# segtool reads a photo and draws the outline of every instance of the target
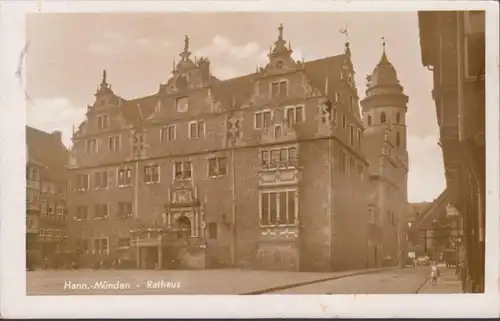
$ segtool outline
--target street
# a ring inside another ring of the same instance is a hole
[[[35,271],[27,273],[27,295],[126,295],[149,294],[162,295],[171,294],[307,294],[382,294],[415,293],[423,288],[439,293],[440,287],[432,288],[425,286],[429,271],[427,267],[402,269],[396,268],[324,273],[265,271],[237,270],[238,269],[190,271],[186,270],[166,270],[162,271],[144,270],[135,271],[113,270],[99,270]],[[443,293],[457,292],[454,286],[446,288]],[[447,280],[454,279],[452,274]]]

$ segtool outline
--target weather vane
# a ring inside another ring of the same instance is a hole
[[[347,42],[349,41],[348,30],[348,26],[346,22],[345,28],[340,29],[339,32],[344,35],[345,35],[346,41]]]

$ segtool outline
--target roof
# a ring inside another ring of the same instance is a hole
[[[433,221],[437,220],[442,214],[446,215],[446,207],[449,203],[449,197],[446,188],[433,202],[427,205],[421,215],[419,215],[419,219],[412,225],[412,228],[421,229],[429,227]]]
[[[67,180],[65,167],[68,163],[68,151],[62,142],[60,132],[48,133],[32,127],[26,126],[26,138],[28,161],[33,160],[39,165],[42,165],[41,176],[53,180]]]
[[[213,81],[211,91],[216,101],[220,101],[222,105],[226,110],[230,110],[239,107],[249,99],[253,93],[253,84],[261,76],[256,73],[252,73],[238,77],[225,80],[219,80],[215,77],[212,77]],[[337,89],[341,69],[347,58],[346,54],[341,54],[307,62],[305,64],[305,73],[315,87],[323,93],[325,93],[326,77],[328,76],[328,92],[333,92]],[[156,104],[159,98],[159,93],[130,100],[123,100],[121,108],[122,114],[128,124],[134,124],[140,119],[146,119],[154,112]]]

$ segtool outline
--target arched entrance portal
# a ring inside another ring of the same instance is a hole
[[[178,233],[178,239],[192,236],[191,233],[192,228],[191,224],[191,220],[186,216],[185,215],[181,215],[176,219],[175,223],[175,227],[180,230]]]

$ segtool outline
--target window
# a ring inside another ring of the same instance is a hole
[[[211,177],[223,176],[227,174],[227,158],[223,157],[219,157],[217,158],[210,158],[208,161],[208,176]]]
[[[103,171],[101,172],[96,172],[94,175],[94,181],[95,189],[103,189],[108,188],[108,173],[107,171]]]
[[[150,165],[148,166],[144,166],[144,183],[158,183],[160,180],[160,169],[159,165]]]
[[[259,129],[266,128],[271,125],[271,111],[267,110],[265,111],[260,111],[255,113],[255,118],[254,125],[255,129]]]
[[[98,117],[98,129],[101,130],[108,129],[109,121],[108,117],[107,115],[103,115]]]
[[[272,166],[270,167],[285,166],[290,166],[297,163],[298,158],[297,157],[297,147],[282,147],[284,148],[279,148],[267,150],[261,150],[261,157],[262,165],[265,167]]]
[[[101,254],[105,255],[109,254],[108,242],[108,238],[104,237],[102,238],[95,238],[94,240],[93,249],[93,253],[96,254]]]
[[[357,129],[357,140],[358,148],[361,148],[362,136],[362,134],[360,129]]]
[[[192,139],[196,139],[204,137],[205,133],[205,122],[203,121],[193,121],[189,123],[189,138]]]
[[[337,92],[335,92],[335,103],[339,103],[340,101],[340,94]]]
[[[369,116],[368,114],[367,121],[368,126],[371,126],[372,122],[372,118],[370,114]]]
[[[78,239],[76,242],[76,248],[78,253],[88,253],[89,249],[89,243],[87,239]]]
[[[40,208],[41,214],[42,216],[46,216],[47,214],[47,201],[45,200],[41,200],[40,203]]]
[[[126,237],[122,237],[124,238],[119,238],[117,244],[118,242],[117,247],[122,249],[129,248],[130,246],[130,238]]]
[[[65,211],[65,207],[62,205],[57,205],[56,208],[56,215],[59,216],[64,216]]]
[[[485,47],[486,49],[485,40],[485,11],[470,11],[465,13],[464,22],[466,36],[464,41],[465,49],[465,69],[466,77],[478,78],[479,75],[484,77],[485,71]]]
[[[350,96],[349,99],[349,109],[352,113],[354,106],[354,100],[352,96]]]
[[[396,123],[399,124],[401,120],[401,116],[399,112],[397,112],[396,115]]]
[[[208,223],[208,235],[209,239],[217,239],[218,229],[217,223],[211,222],[212,223]]]
[[[343,129],[345,129],[347,125],[346,116],[344,115],[342,115],[342,125]]]
[[[88,218],[88,207],[86,206],[77,206],[76,210],[75,219],[76,220],[78,221],[83,220],[87,220]]]
[[[95,139],[90,139],[86,140],[86,153],[89,154],[96,154],[98,151],[98,141]]]
[[[342,173],[346,173],[346,155],[344,151],[340,150],[339,153],[339,171]]]
[[[109,208],[108,204],[95,204],[94,207],[94,219],[97,220],[107,219],[109,215]]]
[[[386,123],[387,119],[386,117],[386,113],[385,112],[381,112],[380,117],[380,123]]]
[[[284,81],[275,82],[271,83],[271,98],[277,98],[275,97],[283,98],[287,97],[288,93],[288,84],[286,80],[282,80]]]
[[[294,224],[296,223],[296,190],[285,190],[283,191],[263,191],[260,195],[261,201],[260,214],[260,218],[261,225]]]
[[[108,140],[109,148],[109,150],[113,152],[117,152],[120,151],[121,147],[121,137],[118,135],[113,135],[115,136],[110,136]]]
[[[123,218],[132,217],[133,213],[132,207],[132,203],[130,202],[119,202],[118,205],[118,211],[117,215],[119,218]]]
[[[174,163],[174,179],[177,180],[191,179],[192,175],[191,162],[189,161],[178,161]]]
[[[281,126],[280,125],[276,125],[278,126],[275,126],[274,135],[275,138],[281,138],[283,134],[283,131]]]
[[[400,147],[401,142],[400,141],[400,133],[398,132],[396,132],[396,146],[399,147]]]
[[[76,174],[74,178],[74,189],[77,191],[84,191],[88,190],[89,186],[89,175],[87,174]]]
[[[176,109],[177,111],[182,113],[187,111],[188,109],[188,97],[180,97],[176,99]]]
[[[304,107],[302,106],[296,106],[292,107],[287,107],[285,110],[285,117],[287,121],[289,127],[292,127],[293,125],[302,123],[304,120]]]
[[[161,128],[160,137],[161,142],[165,142],[172,141],[176,139],[176,127],[175,125],[171,125],[166,127]]]
[[[351,126],[353,125],[349,126],[350,132],[350,145],[353,146],[355,145],[355,130],[353,126]]]
[[[349,157],[349,173],[352,174],[350,175],[355,174],[355,162],[353,158],[351,157]]]
[[[131,169],[129,168],[125,168],[123,169],[119,169],[118,171],[118,175],[117,184],[119,187],[126,186],[130,186],[132,183],[131,173]]]

